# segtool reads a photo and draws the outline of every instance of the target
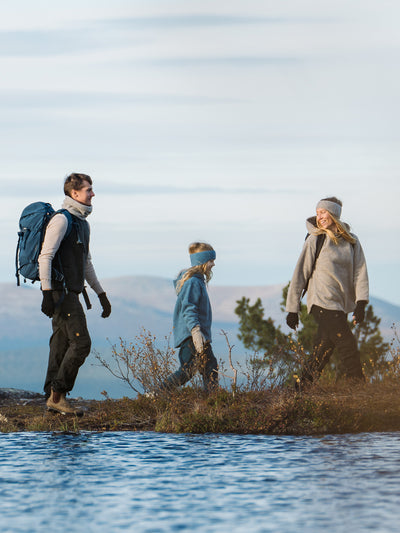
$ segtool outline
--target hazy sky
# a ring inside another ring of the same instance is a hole
[[[18,217],[24,205],[37,200],[51,201],[57,209],[62,201],[63,177],[74,170],[92,175],[96,196],[90,221],[92,229],[92,255],[100,279],[129,274],[147,274],[171,277],[188,264],[187,245],[194,240],[208,240],[218,252],[213,284],[267,285],[289,281],[305,235],[305,218],[314,214],[316,202],[322,197],[336,195],[344,201],[343,220],[348,221],[362,242],[369,268],[372,294],[399,305],[400,224],[399,207],[400,178],[399,123],[400,5],[397,1],[371,0],[208,1],[204,0],[117,0],[41,1],[3,0],[0,7],[0,173],[3,207],[0,213],[0,281],[12,281]]]

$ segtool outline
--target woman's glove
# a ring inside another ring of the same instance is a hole
[[[202,332],[201,333],[200,325],[196,325],[191,331],[192,339],[197,353],[202,353],[204,349],[204,346],[206,342],[206,339]]]
[[[101,315],[104,319],[110,316],[111,312],[111,305],[107,297],[105,292],[102,293],[98,295],[100,303],[103,309],[103,311]]]
[[[291,329],[296,330],[297,327],[299,323],[298,313],[289,312],[287,316],[286,321],[287,324]]]
[[[368,302],[366,301],[361,300],[356,303],[356,307],[353,314],[353,320],[355,324],[360,324],[364,321],[365,317],[365,308]]]
[[[53,291],[51,290],[46,290],[42,291],[43,298],[41,307],[41,311],[51,319],[54,314],[55,308],[55,304],[53,298]]]

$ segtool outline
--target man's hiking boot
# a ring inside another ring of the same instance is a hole
[[[81,409],[72,407],[66,398],[64,393],[59,393],[52,390],[51,394],[46,403],[48,410],[57,412],[63,414],[73,414],[77,416],[82,416],[83,413]]]

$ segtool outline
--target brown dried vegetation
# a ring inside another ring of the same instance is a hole
[[[396,334],[391,347],[391,355],[385,374],[378,380],[364,384],[345,380],[337,383],[322,378],[306,391],[296,392],[292,386],[266,386],[266,381],[261,379],[256,387],[252,378],[240,386],[221,388],[208,396],[201,388],[199,381],[195,379],[188,387],[150,397],[139,394],[136,399],[124,398],[116,400],[109,399],[104,391],[105,400],[100,401],[88,400],[71,402],[83,406],[85,410],[84,416],[78,417],[50,413],[46,411],[44,397],[20,403],[4,401],[0,408],[0,432],[25,431],[77,432],[84,431],[148,431],[190,433],[290,434],[295,435],[308,435],[381,431],[400,431],[400,343]],[[155,348],[150,342],[150,362],[157,370],[157,376],[161,376],[158,360],[154,360]],[[159,378],[150,379],[146,368],[143,373],[148,384],[157,382]],[[126,349],[122,353],[126,364],[131,364]],[[134,354],[140,352],[140,357],[146,357],[146,353],[135,348]],[[166,354],[160,351],[160,358]]]

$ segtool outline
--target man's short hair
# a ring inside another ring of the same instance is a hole
[[[84,186],[84,182],[88,182],[92,186],[92,180],[90,176],[85,174],[77,173],[72,173],[67,176],[64,182],[64,192],[66,196],[71,196],[72,190],[81,190]]]

